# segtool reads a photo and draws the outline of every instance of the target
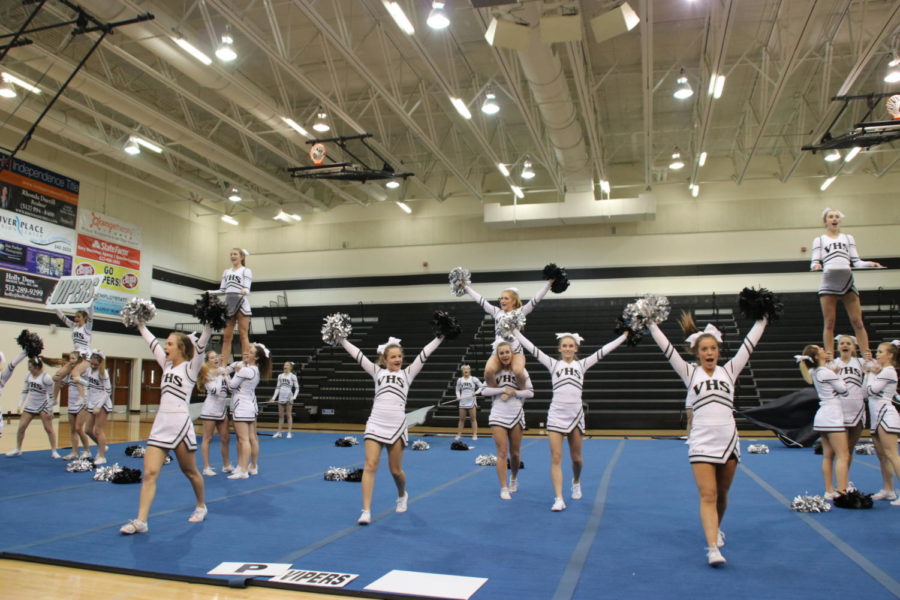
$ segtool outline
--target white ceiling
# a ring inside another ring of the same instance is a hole
[[[744,186],[753,180],[863,173],[878,177],[898,169],[896,151],[889,143],[870,150],[852,162],[828,164],[799,148],[820,138],[841,107],[832,95],[891,92],[897,85],[882,82],[900,21],[900,1],[880,0],[631,0],[642,21],[636,29],[599,44],[590,29],[590,20],[619,3],[584,0],[551,3],[535,0],[476,10],[468,0],[447,1],[450,28],[436,32],[425,25],[431,1],[400,0],[417,33],[409,37],[398,28],[380,0],[82,0],[83,8],[107,23],[150,12],[156,19],[115,29],[88,60],[35,133],[35,137],[161,190],[159,201],[195,201],[217,211],[271,215],[280,208],[301,214],[350,202],[364,204],[389,198],[450,200],[461,195],[511,203],[510,184],[523,186],[528,202],[559,202],[578,179],[611,181],[613,197],[629,197],[663,182],[689,184],[732,179]],[[319,105],[327,110],[334,135],[374,134],[374,144],[397,170],[416,173],[397,191],[384,190],[383,182],[363,184],[292,179],[286,169],[309,164],[307,139],[283,123],[288,116],[310,131]],[[69,26],[26,35],[34,44],[10,49],[0,68],[37,83],[46,91],[39,98],[22,90],[15,100],[0,99],[0,124],[19,136],[33,121],[99,34],[70,35]],[[576,10],[584,19],[583,41],[534,47],[530,55],[487,45],[483,34],[494,14],[538,27],[542,14],[559,14],[560,8]],[[9,0],[0,3],[0,33],[15,33],[36,6]],[[548,84],[552,101],[534,92],[524,73],[536,65],[545,72],[557,58],[564,74]],[[62,0],[48,0],[29,26],[36,27],[72,20],[74,13]],[[129,135],[139,135],[164,147],[164,153],[127,156],[121,149]],[[227,65],[214,58],[217,37],[229,26],[239,59]],[[205,67],[172,43],[177,32],[214,59]],[[846,132],[868,108],[859,101],[843,114],[833,132]],[[696,94],[686,101],[673,98],[676,78],[683,67]],[[479,110],[487,85],[497,94],[502,111],[489,117]],[[714,101],[706,92],[713,71],[727,75],[723,97]],[[467,122],[451,106],[449,93],[467,101],[474,117]],[[537,177],[525,183],[519,179],[520,164],[526,156],[536,165]],[[245,199],[237,206],[224,199],[227,185],[239,186]],[[667,167],[676,145],[688,164],[676,172]],[[508,178],[501,177],[494,162],[519,163]],[[888,118],[880,104],[872,113],[875,120]],[[705,168],[696,163],[701,150],[710,156]]]

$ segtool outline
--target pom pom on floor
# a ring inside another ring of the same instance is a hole
[[[471,275],[468,269],[461,267],[456,267],[450,271],[448,277],[451,290],[451,295],[458,297],[465,295],[465,287],[469,285],[471,281]]]
[[[140,469],[133,469],[126,467],[122,467],[120,471],[115,472],[109,481],[112,483],[121,484],[140,483],[142,479],[142,473]]]
[[[847,509],[871,509],[874,505],[870,494],[864,494],[855,489],[848,489],[845,493],[837,495],[832,501],[835,507]]]
[[[434,311],[431,323],[433,332],[436,337],[440,336],[447,340],[452,340],[457,338],[461,334],[462,329],[455,316],[448,312],[443,310]]]
[[[352,482],[361,482],[363,474],[363,468],[357,468],[348,472],[347,476],[345,481]]]
[[[346,436],[341,438],[340,438],[335,441],[335,446],[342,447],[349,447],[354,446],[359,444],[358,438],[351,436]]]
[[[96,481],[110,481],[116,473],[121,471],[122,467],[117,463],[106,466],[97,467],[93,475],[93,479]]]
[[[332,346],[337,346],[351,334],[352,328],[349,315],[341,313],[335,313],[325,317],[321,332],[323,341]]]
[[[213,330],[223,330],[227,322],[226,305],[216,296],[211,295],[207,292],[204,292],[199,300],[196,301],[193,308],[193,314],[201,324],[210,326]]]
[[[765,288],[756,289],[745,287],[739,294],[739,310],[744,317],[754,320],[759,320],[765,317],[771,322],[779,318],[783,311],[783,305],[779,297],[769,290]]]
[[[93,468],[93,462],[88,459],[76,459],[67,463],[66,468],[66,472],[82,472],[91,471]]]
[[[464,442],[456,440],[451,443],[450,448],[452,450],[469,450],[469,446]]]
[[[769,446],[765,444],[752,444],[747,447],[747,452],[751,453],[764,454],[768,454],[770,451]]]
[[[328,481],[345,481],[349,473],[349,472],[346,468],[336,467],[331,466],[324,474],[324,479]]]
[[[564,292],[570,285],[566,269],[558,266],[554,263],[549,263],[544,268],[542,274],[544,280],[553,280],[551,287],[551,291],[558,294]]]
[[[857,454],[863,454],[867,455],[876,454],[876,451],[873,443],[857,443],[854,448],[854,452]]]
[[[419,439],[414,441],[411,445],[412,450],[422,451],[430,449],[430,445],[423,440]]]
[[[479,455],[475,460],[475,464],[482,466],[493,466],[497,464],[497,459],[496,455],[492,455]]]
[[[156,316],[156,307],[152,301],[139,298],[133,298],[126,303],[119,313],[122,318],[123,324],[127,327],[137,327],[149,323]]]
[[[128,456],[135,458],[140,458],[144,456],[146,448],[143,446],[137,445],[133,445],[125,448],[124,453]]]
[[[35,358],[41,355],[44,347],[44,343],[39,335],[24,328],[16,339],[17,344],[21,347],[26,354],[28,358]]]
[[[816,495],[817,496],[796,496],[791,503],[791,509],[798,512],[813,512],[817,513],[828,512],[832,509],[831,504],[826,501],[824,497]]]

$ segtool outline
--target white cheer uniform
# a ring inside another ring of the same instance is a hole
[[[342,346],[373,379],[375,384],[375,390],[372,410],[366,424],[364,439],[370,439],[388,445],[392,445],[400,438],[404,446],[408,445],[408,436],[405,409],[411,384],[423,367],[428,358],[443,341],[442,337],[437,337],[427,344],[407,368],[392,371],[376,365],[366,358],[362,351],[347,340],[341,340]]]
[[[94,413],[102,409],[107,412],[111,412],[113,407],[112,403],[111,394],[112,389],[110,378],[106,369],[101,373],[99,369],[95,369],[89,368],[82,373],[79,380],[85,390],[88,412]]]
[[[519,341],[512,336],[508,338],[504,337],[501,332],[499,327],[498,318],[505,313],[501,308],[491,304],[473,289],[469,286],[465,286],[464,291],[478,303],[487,314],[492,316],[495,322],[495,335],[494,348],[500,342],[505,341],[509,343],[514,354],[520,354],[522,351]],[[544,297],[550,289],[552,283],[548,280],[544,286],[537,292],[533,298],[519,309],[523,316],[530,314],[536,306]]]
[[[524,374],[527,378],[527,389],[519,389],[519,382],[515,374],[511,370],[503,369],[496,374],[497,387],[484,387],[479,393],[484,396],[492,398],[492,404],[489,416],[489,425],[502,427],[506,429],[512,429],[518,424],[522,429],[526,428],[524,409],[524,400],[532,398],[534,393],[531,379],[526,370]],[[502,401],[501,397],[508,386],[516,390],[513,396]]]
[[[277,400],[279,404],[284,404],[293,403],[300,391],[299,384],[296,376],[293,372],[287,373],[282,372],[278,377],[272,400]]]
[[[233,376],[229,378],[229,387],[232,393],[232,420],[239,422],[255,422],[258,414],[258,407],[255,391],[260,381],[260,372],[256,365],[250,366],[241,364]]]
[[[226,418],[227,404],[228,394],[229,390],[227,378],[220,374],[208,380],[205,385],[206,396],[202,406],[200,420],[221,421]]]
[[[84,325],[78,326],[74,321],[70,319],[60,310],[56,310],[57,315],[64,324],[72,330],[71,334],[74,349],[83,355],[88,356],[90,351],[90,344],[92,336],[93,318],[93,302],[85,308],[88,316]]]
[[[475,392],[483,385],[477,377],[471,376],[467,378],[463,377],[457,378],[456,389],[456,397],[460,399],[459,408],[468,409],[477,407]]]
[[[236,310],[231,310],[231,303],[226,300],[229,318],[238,312],[244,315],[251,316],[251,309],[249,299],[249,293],[252,282],[252,271],[245,266],[240,266],[236,271],[231,268],[226,268],[223,274],[219,290],[210,290],[210,294],[236,294],[240,295],[243,290],[247,290],[248,294],[243,296],[238,305]]]
[[[819,290],[818,295],[833,295],[842,296],[848,293],[858,294],[853,278],[851,268],[866,268],[874,266],[872,262],[861,260],[858,254],[855,241],[852,235],[841,233],[835,238],[823,234],[814,239],[812,247],[812,253],[811,268],[818,266],[822,267],[823,275]]]
[[[893,366],[886,366],[878,373],[869,372],[866,379],[866,391],[868,399],[870,415],[870,427],[873,434],[880,428],[890,433],[900,435],[900,415],[891,402],[897,391],[898,377],[896,370]]]
[[[733,456],[740,461],[740,448],[738,434],[733,414],[735,386],[741,371],[746,365],[766,326],[766,320],[758,320],[753,326],[733,358],[723,366],[717,365],[711,376],[699,365],[686,362],[674,348],[656,324],[649,327],[652,336],[688,389],[686,407],[692,410],[691,429],[688,436],[689,462],[724,464]]]
[[[22,361],[26,359],[26,352],[22,352],[11,361],[0,372],[0,395],[11,377],[15,369]]]
[[[45,412],[51,415],[53,406],[52,399],[53,381],[51,376],[46,373],[41,373],[36,377],[29,372],[25,379],[20,402],[20,407],[24,406],[23,411],[35,415]]]
[[[820,405],[815,415],[813,429],[819,432],[841,432],[845,431],[842,403],[848,393],[841,377],[828,368],[823,366],[810,371],[815,389],[820,401]]]
[[[570,433],[577,427],[583,434],[586,428],[582,397],[585,372],[622,344],[628,337],[624,334],[608,343],[595,353],[583,359],[567,362],[550,358],[538,348],[520,332],[516,331],[515,336],[525,349],[550,371],[553,391],[551,403],[549,408],[546,426],[546,430],[566,434]]]
[[[841,404],[845,428],[853,428],[864,422],[866,410],[865,403],[865,390],[863,383],[865,373],[872,364],[853,356],[846,362],[838,356],[826,366],[837,372],[847,390],[847,395],[841,399]]]
[[[193,358],[174,365],[166,356],[156,337],[142,324],[138,328],[142,336],[148,343],[157,362],[163,369],[161,380],[161,392],[159,408],[147,441],[148,446],[153,446],[164,449],[173,449],[184,443],[189,451],[196,451],[196,436],[189,409],[190,399],[203,363],[207,344],[212,332],[209,326],[205,328],[196,344]]]
[[[61,380],[61,385],[65,385],[67,389],[67,394],[68,414],[74,414],[79,413],[86,408],[85,398],[82,396],[80,383],[69,374]]]

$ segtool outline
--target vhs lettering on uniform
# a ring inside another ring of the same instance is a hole
[[[402,377],[395,375],[386,375],[378,379],[378,384],[381,385],[385,383],[390,384],[397,384],[402,387],[404,383],[404,379]]]
[[[710,391],[714,390],[721,391],[727,394],[731,394],[731,387],[727,382],[718,380],[707,380],[699,383],[693,387],[694,393],[698,395],[703,391]]]
[[[566,376],[577,376],[581,375],[580,371],[574,368],[570,367],[564,367],[566,368],[558,369],[556,373],[557,377]]]
[[[174,373],[170,372],[164,375],[163,379],[163,383],[172,383],[176,386],[181,386],[183,383],[183,379],[178,375]]]

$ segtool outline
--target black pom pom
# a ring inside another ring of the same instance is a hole
[[[347,477],[346,477],[345,481],[354,482],[361,482],[363,474],[363,468],[356,468],[348,473]]]
[[[630,333],[626,340],[626,345],[631,346],[637,346],[643,337],[642,333],[633,330],[628,322],[619,315],[616,320],[616,324],[614,331],[617,336],[629,332]]]
[[[204,292],[199,300],[197,300],[193,308],[193,314],[199,322],[205,325],[209,325],[213,330],[221,330],[225,328],[227,321],[227,310],[225,304],[216,296],[212,296],[208,292]]]
[[[39,335],[24,328],[16,340],[18,344],[25,352],[28,358],[35,358],[41,355],[44,347],[44,344]]]
[[[449,312],[441,310],[437,310],[433,313],[433,317],[431,322],[433,331],[435,336],[440,336],[447,340],[452,340],[457,338],[461,333],[461,327],[455,317]]]
[[[464,442],[457,440],[452,442],[450,446],[451,450],[469,450],[469,446]]]
[[[140,469],[132,469],[124,466],[120,471],[115,472],[109,481],[112,483],[124,484],[135,483],[140,483],[142,478],[142,473]]]
[[[128,456],[132,456],[137,448],[141,447],[137,445],[133,445],[125,448],[124,453]]]
[[[783,305],[778,296],[766,288],[754,289],[756,288],[744,288],[739,295],[739,307],[740,311],[744,317],[754,320],[759,320],[765,317],[770,321],[778,319],[783,311]]]
[[[544,280],[553,280],[551,287],[551,291],[554,293],[562,293],[569,287],[570,283],[565,268],[559,267],[554,263],[550,263],[544,267],[542,275]]]
[[[851,489],[846,492],[839,494],[833,499],[834,506],[847,509],[869,509],[873,507],[873,502],[870,494],[864,494],[855,489]]]

